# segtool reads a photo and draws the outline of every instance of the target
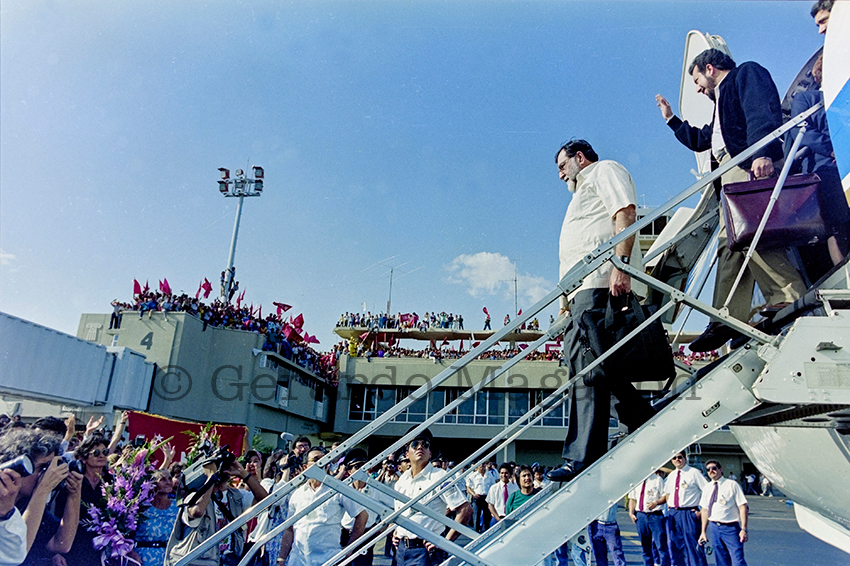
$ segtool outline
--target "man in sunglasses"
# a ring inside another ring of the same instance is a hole
[[[747,531],[748,511],[747,500],[739,484],[733,480],[723,477],[722,465],[716,460],[707,460],[706,471],[711,481],[703,488],[700,503],[702,528],[698,543],[703,544],[709,540],[714,549],[717,566],[746,566],[743,545],[748,539]]]
[[[448,475],[446,471],[435,467],[431,464],[433,437],[427,429],[420,432],[407,446],[406,455],[410,462],[410,467],[395,484],[395,491],[412,498],[418,496],[423,491],[433,491],[441,487],[442,480]],[[397,566],[430,566],[442,563],[446,557],[446,553],[431,543],[420,538],[412,532],[400,526],[395,529],[393,541],[397,548],[396,559]],[[427,505],[436,512],[443,514],[450,510],[456,514],[455,519],[458,523],[466,524],[472,515],[472,508],[458,487],[451,487]],[[443,531],[443,525],[425,514],[408,510],[403,514],[416,523],[436,533]],[[452,528],[444,536],[452,542],[460,534]],[[397,500],[395,505],[398,510],[404,505]]]
[[[701,525],[699,505],[703,489],[707,483],[705,478],[699,470],[688,465],[687,457],[684,452],[679,452],[671,459],[676,469],[667,476],[665,483],[665,494],[657,500],[650,503],[648,507],[651,511],[665,502],[668,506],[668,516],[671,520],[672,564],[690,566],[706,566],[707,562],[703,548],[698,542]]]

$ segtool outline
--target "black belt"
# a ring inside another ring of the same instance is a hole
[[[699,507],[693,506],[695,507],[683,507],[673,508],[673,510],[681,510],[690,511],[699,510]]]
[[[723,526],[737,526],[739,523],[737,521],[731,522],[727,522],[711,521],[712,523]]]
[[[167,545],[167,541],[163,540],[158,541],[136,541],[135,546],[139,548],[165,548]]]
[[[400,542],[405,544],[408,548],[425,548],[425,544],[423,540],[418,538],[402,537]]]
[[[642,514],[649,515],[663,515],[662,511],[655,511],[647,512],[639,511],[637,512]]]

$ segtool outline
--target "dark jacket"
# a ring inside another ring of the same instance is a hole
[[[730,71],[719,86],[719,94],[721,129],[727,152],[734,157],[783,124],[778,91],[769,73],[766,69],[754,62],[745,62]],[[698,129],[674,115],[668,123],[681,143],[695,151],[704,151],[710,149],[714,121]],[[757,152],[750,158],[740,164],[741,168],[749,169],[753,159],[760,157],[770,157],[774,162],[783,158],[783,150],[779,141],[775,140]]]

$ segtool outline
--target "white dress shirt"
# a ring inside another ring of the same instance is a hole
[[[495,508],[499,516],[502,517],[506,515],[506,508],[507,500],[513,492],[520,490],[514,482],[509,482],[506,484],[500,481],[490,487],[486,500],[488,504],[492,504]],[[505,488],[507,488],[507,495],[505,495]]]
[[[288,561],[288,566],[320,566],[341,550],[340,541],[341,523],[345,512],[352,516],[358,515],[364,508],[358,504],[339,493],[335,493],[332,497],[300,519],[294,525],[294,539]],[[291,495],[287,515],[291,517],[324,495],[330,489],[323,484],[315,491],[308,482],[296,489]]]
[[[649,504],[661,498],[664,494],[664,481],[660,476],[653,474],[630,492],[628,496],[630,500],[636,501],[635,512],[642,512],[647,513],[661,511],[661,507],[657,506],[651,509],[649,508]],[[643,490],[643,506],[641,506],[641,493]]]
[[[667,495],[667,504],[670,509],[675,508],[698,507],[702,492],[702,488],[706,485],[707,481],[699,470],[686,464],[681,470],[677,469],[670,473],[666,479],[665,486],[665,491]],[[676,486],[678,475],[682,475],[679,481],[678,494],[678,505],[676,505]]]
[[[568,270],[599,246],[614,236],[614,215],[620,210],[636,204],[637,198],[635,185],[629,172],[619,163],[607,159],[593,163],[581,170],[578,174],[575,188],[562,225],[559,244],[560,271],[559,278],[563,277]],[[581,287],[572,293],[571,298],[578,290],[608,288],[612,265],[610,262],[586,277]],[[633,245],[630,260],[631,265],[641,266],[640,246]],[[572,191],[573,185],[568,183]]]
[[[435,491],[441,487],[443,478],[448,475],[446,471],[440,468],[435,468],[429,462],[420,473],[413,477],[409,468],[396,483],[395,490],[411,498],[418,496],[423,491]],[[441,515],[448,509],[454,510],[466,503],[466,499],[461,491],[455,487],[443,491],[441,496],[432,500],[427,506]],[[411,520],[433,532],[438,533],[444,529],[443,524],[419,512],[408,509],[403,514]],[[396,530],[396,537],[405,537],[416,538],[417,535],[400,526]],[[395,501],[395,509],[400,509],[404,504],[399,501]]]
[[[0,566],[15,566],[21,564],[25,559],[27,555],[27,527],[19,511],[15,508],[12,515],[7,521],[0,521]]]
[[[740,521],[738,506],[746,504],[747,500],[739,484],[731,479],[722,477],[716,482],[712,481],[707,483],[703,488],[700,503],[701,508],[708,509],[711,496],[716,484],[718,488],[717,496],[714,503],[711,508],[711,513],[708,518],[711,521],[723,523],[732,523]]]

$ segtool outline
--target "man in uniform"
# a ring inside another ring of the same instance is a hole
[[[442,479],[448,475],[446,471],[435,467],[430,463],[433,439],[431,434],[427,429],[422,431],[408,444],[406,452],[411,467],[395,483],[395,491],[412,498],[417,496],[423,491],[433,491],[441,486]],[[431,543],[420,538],[414,533],[399,525],[394,532],[394,543],[397,547],[396,560],[397,566],[431,566],[442,563],[447,554]],[[472,508],[458,488],[447,489],[440,497],[434,499],[428,504],[430,508],[442,514],[450,510],[455,513],[455,520],[461,524],[466,524],[472,515]],[[443,530],[443,524],[421,513],[408,510],[403,514],[416,523],[437,534]],[[451,528],[444,536],[452,542],[460,534]],[[396,509],[402,508],[403,504],[396,500]]]
[[[701,127],[695,127],[675,116],[668,101],[659,94],[655,97],[664,119],[682,144],[694,151],[711,150],[715,160],[721,165],[744,151],[782,124],[781,106],[777,89],[768,71],[753,61],[738,65],[727,55],[718,49],[708,49],[697,55],[689,69],[698,90],[716,104],[713,121]],[[793,301],[805,293],[806,288],[796,269],[789,263],[785,249],[759,251],[753,254],[740,282],[728,305],[729,315],[745,322],[749,320],[754,286],[756,281],[771,310]],[[721,308],[725,303],[746,255],[728,249],[726,230],[721,214],[721,228],[718,238],[718,263],[713,301],[714,308]],[[775,171],[774,163],[784,158],[780,141],[776,139],[721,177],[722,184],[747,181],[751,173],[756,178],[770,177]],[[718,349],[731,339],[740,336],[736,331],[713,320],[700,337],[689,345],[690,351],[703,352]]]
[[[659,566],[670,566],[670,559],[667,549],[668,547],[664,517],[660,508],[652,503],[661,499],[664,494],[664,480],[655,472],[629,493],[629,515],[632,521],[636,524],[641,546],[645,566],[654,566],[655,562],[653,558],[653,546],[655,547],[660,558]]]
[[[703,544],[710,539],[717,566],[746,566],[744,555],[743,544],[748,540],[747,531],[748,510],[747,501],[738,483],[730,479],[724,478],[721,464],[715,460],[708,460],[705,465],[710,481],[703,489],[700,502],[702,527],[699,543]]]
[[[630,174],[621,164],[608,160],[601,161],[589,143],[583,140],[572,140],[562,146],[556,154],[559,176],[567,184],[572,197],[562,226],[559,249],[561,278],[589,253],[636,221],[636,189]],[[587,386],[580,380],[571,388],[568,428],[563,450],[564,466],[549,472],[548,477],[554,481],[568,481],[604,454],[608,447],[608,427],[612,394],[619,402],[616,407],[619,419],[634,431],[655,412],[633,385],[621,376],[605,376],[605,385]],[[585,310],[606,307],[610,295],[615,297],[626,296],[632,291],[631,277],[607,263],[585,278],[581,287],[568,298],[562,295],[560,314],[570,313],[573,322],[564,339],[565,358],[569,360],[570,375],[574,376],[594,360],[582,343],[577,321]],[[632,237],[616,245],[615,254],[625,263],[640,265],[640,252]]]
[[[668,506],[668,516],[671,521],[671,531],[673,556],[671,561],[677,566],[707,566],[704,550],[698,545],[700,526],[699,504],[703,488],[707,482],[699,470],[688,465],[687,457],[684,452],[679,452],[673,457],[672,462],[676,469],[667,476],[665,483],[665,494],[657,500],[649,503],[649,509],[654,509],[665,502]]]

